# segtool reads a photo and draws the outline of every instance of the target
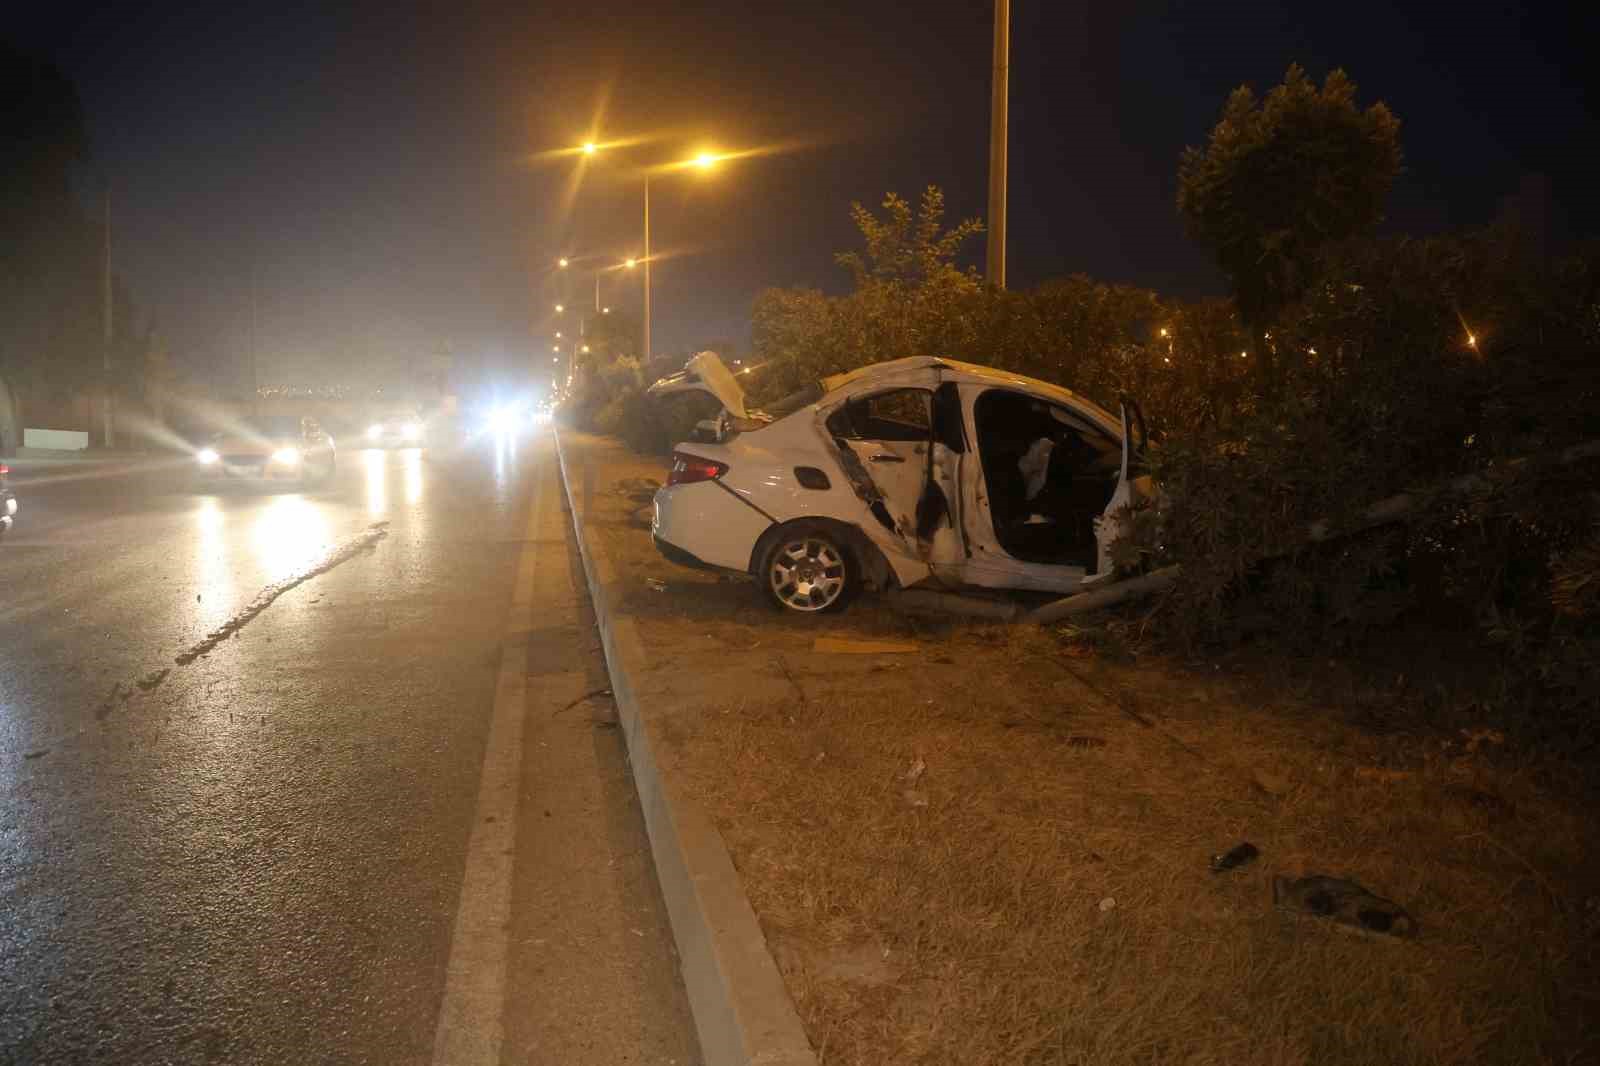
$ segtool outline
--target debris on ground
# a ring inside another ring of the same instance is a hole
[[[818,637],[813,642],[812,651],[817,652],[844,654],[879,654],[912,653],[919,651],[918,644],[878,641],[867,641],[826,637]]]
[[[1387,769],[1380,767],[1358,767],[1354,772],[1358,779],[1387,784],[1391,784],[1414,776],[1413,771]]]
[[[1321,875],[1312,875],[1296,879],[1280,876],[1273,878],[1273,898],[1275,906],[1293,913],[1329,919],[1341,926],[1361,932],[1412,938],[1416,932],[1416,924],[1409,914],[1399,905],[1375,895],[1355,882]]]
[[[909,805],[915,808],[924,808],[928,806],[929,802],[928,798],[925,792],[909,789],[903,792],[903,796]]]
[[[1066,737],[1064,743],[1069,747],[1083,749],[1095,749],[1104,748],[1108,742],[1102,737],[1087,735],[1074,734]]]
[[[1210,867],[1213,873],[1219,873],[1234,869],[1252,862],[1260,853],[1258,848],[1246,840],[1225,852],[1213,855],[1210,862]]]
[[[905,780],[910,783],[915,783],[922,775],[926,770],[926,763],[921,757],[917,757],[911,764],[905,775]]]
[[[643,498],[652,498],[657,490],[661,488],[661,483],[655,479],[644,477],[623,478],[613,484],[613,491],[617,494],[635,500]]]
[[[665,582],[659,579],[653,578],[646,578],[645,583],[651,589],[658,592],[664,592],[668,589]]]
[[[1112,897],[1105,897],[1099,901],[1098,908],[1102,913],[1108,912],[1116,908],[1116,900]]]

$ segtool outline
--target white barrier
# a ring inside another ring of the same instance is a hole
[[[88,432],[29,428],[23,428],[23,447],[58,450],[86,450],[90,441]]]

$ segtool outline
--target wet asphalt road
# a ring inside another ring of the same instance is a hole
[[[487,442],[450,454],[409,451],[343,452],[335,480],[315,490],[195,485],[184,463],[115,467],[18,465],[19,526],[0,547],[0,1062],[432,1062],[512,595],[533,504],[544,491],[546,539],[538,541],[552,620],[573,609],[549,439],[541,437],[512,446]],[[528,834],[539,829],[556,841],[598,838],[572,869],[630,869],[612,904],[634,937],[606,959],[614,972],[596,977],[530,962],[527,948],[514,948],[504,998],[518,1010],[501,1061],[554,1061],[510,1037],[535,1030],[546,1046],[595,1044],[583,1018],[538,1021],[539,981],[563,983],[563,1001],[588,1002],[613,988],[643,1004],[620,1010],[633,1028],[593,1061],[693,1061],[693,1040],[616,731],[594,736],[578,711],[569,738],[530,733],[550,774],[598,781],[571,809],[605,828],[555,823],[540,780],[525,778],[522,805],[533,813],[519,828],[512,924],[538,946],[572,923],[548,905],[550,872],[525,867],[522,850],[551,851]],[[545,651],[529,649],[529,674],[594,658],[593,637],[563,622]],[[607,941],[604,923],[584,935]]]

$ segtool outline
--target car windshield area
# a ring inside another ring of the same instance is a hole
[[[1122,442],[1066,408],[1029,395],[994,388],[980,395],[975,406],[976,430],[996,536],[1007,553],[1023,561],[1093,567],[1096,550],[1093,523],[1109,503],[1120,476]]]
[[[276,439],[285,438],[298,438],[302,435],[300,416],[284,415],[255,416],[249,420],[249,426],[255,432],[265,437]]]

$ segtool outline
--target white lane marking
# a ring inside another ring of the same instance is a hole
[[[504,640],[488,739],[457,913],[452,935],[445,988],[437,1025],[433,1058],[434,1066],[485,1066],[499,1062],[504,1038],[503,1013],[516,830],[516,812],[521,769],[528,636],[532,628],[535,567],[539,526],[546,500],[547,470],[536,482]]]

